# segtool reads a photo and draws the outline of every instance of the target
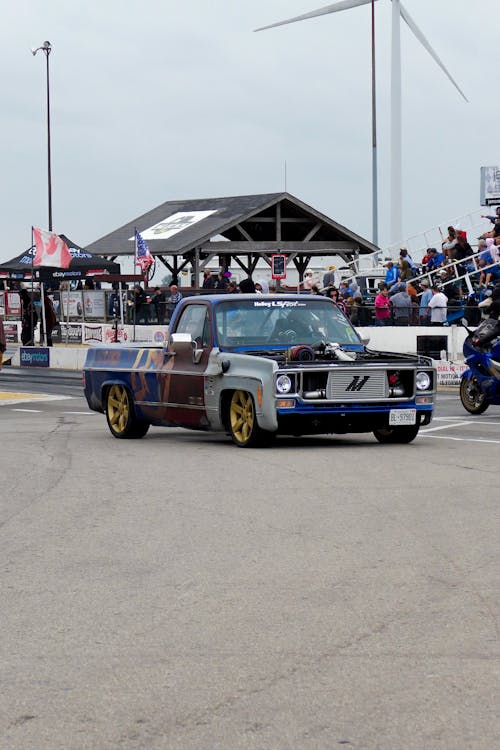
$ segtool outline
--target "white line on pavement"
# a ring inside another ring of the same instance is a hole
[[[448,429],[450,428],[463,426],[472,424],[469,422],[465,422],[455,422],[437,427],[432,427],[432,428],[420,430],[420,434],[426,434],[430,432],[438,431]]]
[[[487,425],[500,426],[500,422],[488,421],[483,421],[479,420],[476,416],[472,414],[468,416],[444,417],[433,417],[433,422],[438,421],[447,421],[452,422],[458,420],[466,419],[468,420],[467,424],[480,424]]]
[[[432,439],[438,439],[458,441],[465,442],[470,442],[487,443],[500,444],[500,440],[493,440],[478,438],[463,438],[444,435],[440,436],[436,435],[428,435],[426,436]]]
[[[42,413],[41,410],[28,409],[18,408],[13,408],[12,411],[21,412],[38,413]]]

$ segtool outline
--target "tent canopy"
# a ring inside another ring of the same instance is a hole
[[[68,269],[49,267],[33,267],[33,260],[35,256],[35,247],[33,246],[11,260],[0,264],[0,278],[31,278],[32,274],[34,279],[44,281],[52,280],[79,279],[100,274],[120,274],[120,264],[112,261],[102,256],[88,252],[61,233],[60,237],[67,245],[72,256],[72,260]]]

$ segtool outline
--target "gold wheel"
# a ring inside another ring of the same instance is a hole
[[[248,392],[238,390],[233,393],[230,405],[230,418],[231,432],[234,442],[238,445],[244,446],[250,442],[254,436],[256,424],[254,405],[252,397]]]
[[[125,436],[130,420],[131,407],[128,393],[124,386],[118,385],[112,385],[108,391],[106,408],[108,423],[111,431],[116,437]]]

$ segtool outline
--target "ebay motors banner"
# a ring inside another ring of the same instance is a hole
[[[20,363],[21,367],[49,367],[50,359],[50,351],[48,347],[28,347],[30,348],[20,347]]]

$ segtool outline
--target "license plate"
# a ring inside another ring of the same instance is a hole
[[[416,422],[416,409],[392,409],[389,414],[389,426],[404,425],[414,425]]]

